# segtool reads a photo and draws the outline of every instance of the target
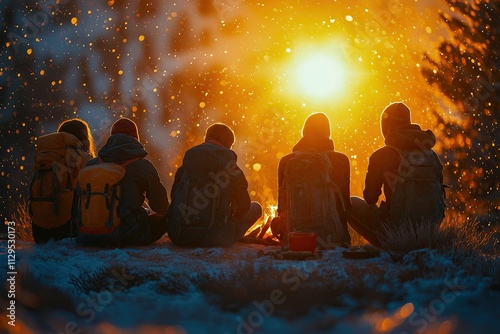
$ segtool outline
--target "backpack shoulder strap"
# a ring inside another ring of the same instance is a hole
[[[392,145],[386,145],[386,146],[391,148],[398,153],[402,158],[403,155],[404,150],[403,152],[403,150]]]
[[[121,164],[124,168],[125,167],[140,159],[140,157],[136,157],[131,159],[130,159]]]
[[[343,210],[347,211],[348,207],[342,195],[342,193],[339,185],[333,181],[329,174],[328,176],[329,182],[330,182],[339,200]],[[332,150],[328,150],[330,151],[322,152],[317,152],[323,157],[328,170],[333,173],[334,172],[332,163],[328,154],[330,153],[334,153],[336,151]]]
[[[133,158],[128,160],[120,164],[118,164],[124,167],[125,167],[140,159],[140,157],[135,157]],[[98,157],[97,164],[102,163],[108,163],[101,158],[101,157]]]

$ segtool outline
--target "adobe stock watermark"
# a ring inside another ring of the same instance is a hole
[[[286,293],[293,293],[297,291],[305,280],[306,281],[317,268],[318,264],[314,262],[310,264],[312,268],[308,273],[297,270],[287,270],[282,274],[280,282],[286,286],[286,289],[280,288],[273,289],[269,294],[269,298],[261,301],[254,300],[251,305],[253,310],[245,317],[237,316],[236,319],[238,322],[236,329],[236,334],[251,334],[258,330],[264,323],[265,319],[271,317],[275,312],[277,307],[285,303],[287,299]],[[229,334],[226,330],[225,334]]]
[[[28,17],[24,16],[21,18],[22,24],[20,31],[10,32],[7,35],[10,45],[14,50],[15,53],[19,53],[21,45],[26,45],[37,37],[41,29],[49,24],[54,16],[61,10],[61,6],[68,4],[71,0],[46,0],[37,2],[37,4],[40,9],[37,11],[33,10],[34,14]]]
[[[130,275],[126,272],[125,268],[122,268],[120,273],[117,269],[110,270],[113,277],[107,286],[106,286],[94,296],[88,296],[84,301],[77,305],[76,313],[79,317],[84,318],[84,323],[89,324],[96,318],[97,313],[102,312],[104,308],[112,303],[114,298],[114,294],[121,292],[131,284],[135,280],[136,276]],[[70,321],[65,324],[63,331],[48,334],[80,334],[82,331],[81,325],[74,321]]]
[[[383,35],[382,30],[390,25],[393,19],[402,15],[404,11],[403,3],[399,0],[389,0],[385,9],[380,10],[372,15],[372,19],[365,22],[363,27],[355,26],[356,37],[354,40],[353,47],[351,44],[344,42],[341,45],[341,49],[346,59],[351,62],[359,58],[359,51],[364,49],[371,45],[375,41]]]
[[[434,156],[434,153],[431,148],[435,143],[433,139],[429,138],[424,140],[416,139],[413,141],[415,145],[415,149],[409,151],[407,156],[401,155],[401,161],[398,167],[397,173],[392,172],[388,171],[384,173],[384,177],[387,182],[391,188],[393,192],[399,182],[405,182],[407,178],[411,177],[416,173],[417,167],[426,163],[431,159],[430,157]]]
[[[227,21],[228,19],[232,18],[233,15],[236,14],[243,4],[243,0],[214,0],[213,2],[213,6],[221,22]]]
[[[257,133],[256,139],[250,142],[250,140],[243,150],[246,152],[246,156],[252,158],[263,152],[268,149],[271,144],[275,141],[275,128],[269,125],[261,127]],[[278,113],[276,111],[276,116]]]
[[[8,231],[7,235],[8,239],[7,254],[7,277],[6,281],[7,289],[7,296],[9,301],[8,305],[6,309],[6,315],[8,319],[8,325],[15,327],[16,319],[16,275],[17,277],[16,264],[16,222],[10,220],[7,224]]]
[[[165,80],[164,74],[160,74],[158,70],[153,69],[150,65],[146,65],[146,76],[140,80],[140,84],[135,85],[127,94],[123,94],[123,99],[117,99],[111,107],[114,111],[121,112],[121,116],[130,118],[133,112],[133,107],[137,104],[146,99],[149,92],[160,86]],[[105,118],[101,119],[97,128],[97,131],[94,136],[94,140],[97,146],[104,144],[104,139],[107,138],[110,129],[115,120],[107,116]]]
[[[458,278],[457,277],[453,283],[446,279],[443,282],[445,286],[441,291],[440,295],[429,303],[427,307],[421,307],[417,310],[416,310],[409,316],[408,321],[411,326],[417,328],[411,333],[423,333],[428,327],[430,323],[436,320],[438,316],[442,314],[449,305],[456,301],[456,300],[465,288],[457,283]],[[398,334],[408,334],[410,332],[402,331]]]
[[[84,164],[84,156],[82,154],[85,150],[80,142],[77,146],[68,146],[64,149],[66,153],[64,163],[57,161],[53,161],[51,170],[56,176],[59,181],[66,180],[65,176],[67,175],[69,180],[74,180],[79,175],[76,175],[79,170]],[[41,171],[40,174],[35,174],[35,179],[38,180],[42,183],[44,175],[44,171]],[[68,184],[62,184],[63,187],[74,186],[70,183]],[[37,197],[40,195],[32,194],[33,197]],[[30,199],[29,203],[33,202]],[[31,186],[30,189],[31,192]]]
[[[495,88],[500,87],[500,82],[494,82],[493,75],[491,71],[487,73],[487,77],[479,76],[473,87],[472,95],[466,98],[463,103],[467,111],[472,112],[476,110],[480,107],[481,102],[493,97],[492,95],[495,94]]]
[[[388,220],[394,220],[407,219],[409,215],[413,220],[417,217],[429,219],[433,222],[440,223],[444,217],[446,205],[446,189],[450,187],[443,183],[442,174],[442,167],[438,157],[432,149],[436,141],[430,137],[424,140],[416,139],[413,142],[415,146],[412,150],[404,150],[394,147],[400,158],[400,162],[396,171],[388,171],[384,172],[385,185],[386,183],[394,194],[402,189],[411,189],[412,184],[417,190],[413,189],[413,194],[423,201],[432,202],[433,206],[427,205],[418,207],[418,209],[408,209],[408,206],[401,202],[401,196],[395,196],[390,210]],[[440,224],[435,224],[436,231]],[[397,208],[394,212],[393,208]]]
[[[313,261],[308,263],[307,271],[295,270],[288,270],[283,273],[280,282],[287,288],[274,288],[269,294],[269,298],[262,300],[254,300],[251,305],[251,310],[245,317],[239,316],[236,317],[238,324],[234,333],[241,334],[252,334],[255,332],[259,332],[259,328],[263,325],[266,319],[271,317],[275,313],[279,306],[284,304],[286,302],[288,294],[297,292],[303,283],[308,280],[317,269],[319,265],[319,262]],[[327,241],[317,238],[318,243],[325,250],[333,249],[339,245],[331,242],[329,237]],[[226,330],[225,334],[229,334]]]
[[[203,188],[201,191],[197,186],[190,189],[188,181],[181,185],[181,187],[187,187],[184,191],[189,192],[192,190],[192,200],[189,204],[185,202],[179,203],[178,208],[186,225],[191,225],[192,222],[191,217],[193,214],[197,218],[201,211],[209,207],[215,199],[221,195],[223,189],[229,186],[231,178],[242,174],[242,171],[238,167],[235,160],[231,160],[226,165],[224,169],[216,173],[212,171],[208,174],[212,181],[203,184]],[[214,218],[213,216],[209,227],[214,224]]]

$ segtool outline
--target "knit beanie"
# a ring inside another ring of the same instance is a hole
[[[133,137],[139,140],[138,128],[135,122],[128,118],[120,118],[112,125],[110,133],[111,135],[119,133],[128,135]]]
[[[401,102],[396,102],[388,105],[384,110],[381,115],[381,128],[383,136],[386,137],[393,130],[403,126],[411,124],[411,113],[409,107],[405,104]]]
[[[226,147],[230,149],[234,143],[235,137],[233,130],[228,126],[222,123],[214,123],[206,130],[205,141],[214,140],[220,143]]]
[[[327,115],[323,113],[314,113],[307,117],[302,130],[302,137],[312,136],[312,135],[321,137],[330,138],[330,123],[329,119]]]

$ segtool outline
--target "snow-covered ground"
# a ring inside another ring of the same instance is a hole
[[[70,240],[40,245],[17,241],[16,310],[16,328],[9,326],[4,313],[0,322],[12,333],[320,333],[496,333],[499,326],[500,281],[493,273],[499,264],[456,263],[434,251],[420,250],[408,254],[401,263],[393,263],[386,252],[377,259],[351,260],[342,257],[342,249],[325,251],[320,259],[301,261],[277,260],[269,256],[258,256],[279,248],[260,245],[236,244],[229,248],[177,248],[166,237],[148,247],[106,250],[80,247]],[[3,263],[7,264],[7,241],[0,241],[0,250]],[[6,311],[9,300],[3,292],[0,301],[2,313]],[[1,271],[0,278],[6,282],[6,271]]]

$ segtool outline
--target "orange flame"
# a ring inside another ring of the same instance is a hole
[[[277,210],[278,206],[274,203],[271,203],[266,206],[263,211],[263,216],[253,225],[249,229],[247,235],[254,234],[258,229],[258,235],[263,235],[262,238],[264,239],[269,237],[273,237],[271,229],[271,222],[273,218],[277,216]],[[266,227],[267,226],[266,232],[262,233],[262,229]]]

